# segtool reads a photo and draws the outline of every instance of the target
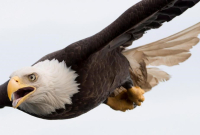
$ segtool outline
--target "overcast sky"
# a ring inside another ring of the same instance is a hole
[[[160,67],[169,73],[173,77],[167,82],[161,83],[151,91],[145,94],[146,101],[139,107],[134,110],[125,113],[114,111],[104,104],[79,117],[67,120],[51,121],[39,119],[28,115],[22,112],[12,108],[5,108],[0,110],[0,135],[41,135],[45,134],[52,135],[58,134],[75,135],[83,134],[92,135],[100,135],[104,134],[119,135],[180,135],[199,135],[200,131],[199,127],[200,123],[200,82],[199,78],[200,72],[200,43],[191,50],[192,54],[191,58],[178,66],[172,67]],[[12,72],[19,68],[30,65],[46,54],[62,48],[76,41],[92,35],[98,32],[108,25],[127,9],[140,0],[101,0],[97,1],[91,0],[6,0],[0,0],[0,80],[0,84],[4,83]],[[176,17],[172,22],[164,24],[160,29],[148,31],[143,38],[133,43],[132,47],[146,44],[163,38],[176,33],[199,22],[200,22],[200,3],[179,17]]]

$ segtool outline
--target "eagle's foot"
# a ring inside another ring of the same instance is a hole
[[[140,87],[133,87],[129,89],[128,88],[128,92],[127,90],[129,100],[130,100],[136,104],[136,105],[141,106],[141,104],[145,99],[143,95],[145,93],[144,89],[143,91]]]
[[[130,100],[128,98],[128,94],[127,90],[125,90],[123,91],[116,96],[114,97],[108,97],[107,101],[107,105],[109,105],[112,109],[121,111],[125,112],[126,110],[130,110],[134,109],[134,103]]]

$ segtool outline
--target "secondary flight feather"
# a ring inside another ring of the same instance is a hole
[[[60,50],[47,55],[39,60],[31,66],[22,68],[12,73],[9,80],[0,86],[0,108],[7,106],[16,108],[34,116],[45,119],[62,119],[73,118],[85,113],[96,107],[102,103],[106,104],[115,110],[123,111],[130,110],[140,105],[145,100],[143,94],[150,90],[160,82],[165,81],[170,79],[170,75],[154,66],[164,65],[169,66],[173,66],[185,61],[192,55],[188,51],[199,42],[198,34],[200,33],[200,23],[193,26],[174,35],[147,45],[127,50],[126,47],[131,45],[132,42],[142,37],[145,32],[151,29],[158,28],[165,22],[171,20],[199,2],[199,0],[143,0],[130,8],[126,11],[116,20],[110,25],[98,33],[88,38],[76,42]]]

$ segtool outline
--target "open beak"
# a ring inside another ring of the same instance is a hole
[[[25,84],[23,84],[19,77],[15,76],[16,77],[12,77],[9,82],[8,85],[7,90],[9,99],[10,99],[11,102],[12,100],[12,105],[15,109],[16,108],[22,103],[32,94],[35,92],[36,88],[32,86],[29,86]]]

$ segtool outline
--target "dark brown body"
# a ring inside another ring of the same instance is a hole
[[[46,116],[35,116],[38,117],[48,119],[61,119],[72,118],[80,115],[94,108],[106,100],[109,95],[117,88],[121,86],[130,79],[129,66],[128,60],[121,54],[122,48],[131,45],[133,41],[141,37],[144,33],[146,31],[153,28],[159,28],[162,24],[164,22],[172,20],[175,17],[181,14],[186,10],[191,7],[195,5],[200,0],[186,0],[188,1],[180,0],[144,0],[139,3],[133,6],[129,9],[121,16],[114,22],[106,28],[100,32],[93,36],[77,42],[72,44],[65,48],[59,51],[50,54],[44,57],[37,62],[49,59],[56,59],[60,61],[65,61],[67,66],[71,66],[78,74],[77,82],[80,84],[80,92],[76,94],[72,97],[73,105],[66,105],[66,109],[61,109],[54,112],[50,115]],[[11,106],[11,104],[8,100],[6,90],[7,85],[6,83],[0,87],[0,106]]]
[[[81,62],[74,65],[72,65],[72,69],[76,71],[78,74],[77,83],[79,83],[79,89],[80,87],[79,93],[75,94],[72,98],[72,103],[74,103],[70,105],[66,105],[66,110],[63,109],[58,111],[52,115],[47,116],[44,118],[53,119],[61,118],[62,119],[76,117],[92,109],[100,104],[105,101],[110,94],[118,87],[122,86],[125,82],[127,80],[130,78],[129,73],[129,64],[127,60],[121,53],[121,49],[116,49],[114,50],[109,52],[103,51],[105,50],[99,51],[93,54],[86,60]]]

